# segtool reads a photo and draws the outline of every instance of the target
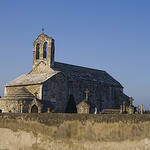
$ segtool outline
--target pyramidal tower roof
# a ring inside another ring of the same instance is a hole
[[[2,99],[12,100],[16,99],[14,100],[18,99],[16,100],[23,99],[30,100],[35,98],[35,96],[24,87],[22,88],[21,88],[18,90],[10,94],[8,94],[8,95],[3,97]]]

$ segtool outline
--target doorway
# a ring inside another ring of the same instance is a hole
[[[35,105],[33,105],[31,109],[31,113],[38,113],[38,107]]]

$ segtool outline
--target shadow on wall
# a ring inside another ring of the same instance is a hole
[[[75,103],[73,94],[70,94],[69,98],[65,112],[66,113],[77,113],[76,103]]]

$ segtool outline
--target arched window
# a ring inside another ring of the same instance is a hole
[[[51,60],[53,63],[54,59],[54,42],[50,43],[52,44],[51,48],[52,47]]]
[[[48,43],[46,41],[43,46],[43,58],[47,58],[48,47]]]
[[[0,108],[0,113],[2,113],[2,110]]]
[[[38,113],[38,107],[35,105],[33,105],[31,109],[31,113]]]
[[[40,55],[40,46],[39,42],[36,46],[36,59],[39,59]]]

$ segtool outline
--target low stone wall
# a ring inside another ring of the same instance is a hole
[[[0,149],[26,149],[31,150],[37,149],[41,150],[45,149],[64,150],[74,150],[78,149],[95,150],[135,150],[150,149],[150,114],[146,114],[140,115],[139,114],[129,115],[114,114],[110,115],[100,115],[66,114],[18,114],[14,113],[6,114],[1,113],[0,116]]]

